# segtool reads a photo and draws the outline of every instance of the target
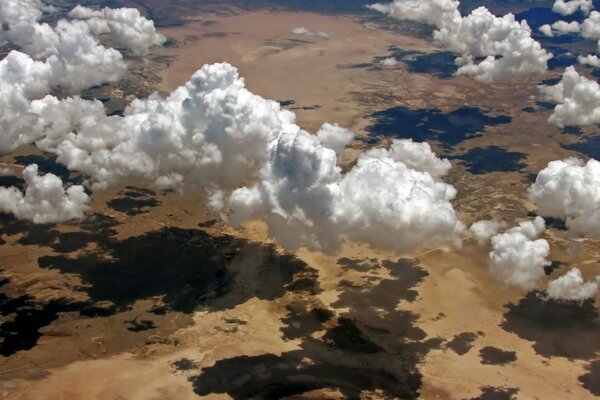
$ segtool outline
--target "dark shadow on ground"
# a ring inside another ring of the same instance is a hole
[[[527,156],[525,153],[508,151],[504,148],[493,145],[486,147],[474,148],[461,155],[448,157],[460,160],[471,174],[478,175],[493,172],[517,172],[523,170],[527,165],[523,162]]]
[[[498,116],[490,116],[478,108],[464,107],[445,113],[438,109],[419,109],[415,110],[404,107],[396,107],[374,113],[368,116],[377,121],[367,128],[371,136],[399,138],[410,138],[418,142],[437,140],[446,150],[450,149],[455,145],[469,139],[482,136],[486,126],[492,126],[510,123],[512,121],[511,117],[502,115]]]
[[[421,384],[421,375],[418,371],[417,364],[421,357],[431,349],[441,347],[441,339],[426,339],[426,333],[414,326],[418,316],[409,312],[397,310],[397,303],[402,300],[413,301],[417,294],[412,288],[424,279],[428,274],[411,260],[401,260],[371,267],[384,267],[394,277],[363,286],[343,285],[339,299],[332,307],[338,310],[350,310],[336,313],[301,300],[288,307],[288,315],[282,320],[287,326],[281,330],[285,339],[301,339],[300,349],[279,355],[267,354],[251,357],[244,356],[218,361],[211,367],[204,369],[200,375],[190,378],[198,395],[225,393],[235,399],[259,398],[264,399],[278,399],[288,396],[300,395],[309,391],[326,388],[337,389],[350,399],[360,398],[362,392],[376,390],[391,398],[413,399],[418,397]],[[373,262],[369,260],[340,259],[340,264],[353,269]],[[325,332],[318,339],[313,335],[317,332]]]
[[[592,301],[587,301],[582,304],[557,302],[552,300],[544,300],[541,294],[533,291],[516,304],[507,304],[508,310],[500,327],[516,334],[521,338],[533,342],[533,347],[537,354],[546,357],[561,357],[586,360],[595,358],[600,353],[600,342],[598,338],[600,334],[600,320],[598,311]]]

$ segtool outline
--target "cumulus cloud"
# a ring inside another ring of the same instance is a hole
[[[434,246],[450,242],[458,243],[463,227],[457,218],[450,202],[457,192],[453,187],[437,180],[429,171],[438,176],[448,169],[447,160],[433,159],[429,145],[395,140],[390,149],[371,150],[360,156],[355,167],[343,176],[336,162],[336,155],[334,151],[323,146],[316,137],[301,131],[281,135],[269,161],[261,171],[258,184],[235,190],[228,201],[234,224],[256,219],[266,221],[272,236],[288,248],[307,247],[331,252],[338,249],[344,237],[377,246],[406,251],[421,246]]]
[[[36,0],[5,0],[0,3],[0,20],[3,28],[0,34],[0,40],[10,43],[36,60],[45,62],[51,70],[50,83],[54,86],[61,86],[66,89],[73,92],[99,83],[115,81],[123,74],[126,68],[122,55],[116,49],[103,47],[91,33],[87,24],[81,21],[59,20],[55,27],[37,21],[42,17],[43,4]]]
[[[296,35],[304,35],[302,36],[312,37],[316,36],[324,38],[328,38],[331,36],[327,33],[322,31],[314,32],[307,28],[303,27],[297,27],[292,29],[292,33]]]
[[[556,35],[560,35],[578,33],[581,31],[581,25],[576,21],[568,22],[560,20],[552,24],[547,24],[543,25],[538,29],[547,36],[552,37]]]
[[[323,146],[324,146],[335,151],[339,160],[348,144],[354,139],[355,135],[351,130],[342,127],[337,124],[324,123],[317,133],[317,137]]]
[[[395,66],[399,63],[397,59],[394,57],[388,57],[390,58],[386,58],[380,61],[381,64],[388,67]]]
[[[559,83],[552,86],[539,86],[540,91],[545,100],[557,103],[548,121],[560,127],[571,126],[580,126],[594,124],[600,122],[600,87],[596,81],[590,80],[578,73],[573,66],[566,68]]]
[[[589,17],[585,19],[581,25],[582,36],[589,39],[600,39],[600,12],[596,11],[592,11]]]
[[[506,228],[506,222],[502,221],[487,220],[477,221],[478,222],[473,223],[469,229],[470,233],[472,234],[479,244],[483,244],[489,241],[491,237],[497,234],[502,229]]]
[[[579,10],[588,15],[593,8],[592,0],[555,0],[555,1],[551,10],[564,16],[573,14]]]
[[[531,30],[526,21],[517,22],[511,13],[498,18],[483,7],[476,8],[468,16],[461,16],[459,9],[459,2],[454,0],[396,0],[388,4],[375,4],[368,7],[396,18],[424,22],[434,25],[439,29],[434,32],[434,39],[441,43],[451,51],[460,54],[456,61],[459,67],[456,74],[463,75],[470,75],[483,82],[505,81],[516,75],[546,72],[547,62],[553,56],[542,48],[540,44],[531,37]]]
[[[535,182],[530,188],[529,197],[536,205],[541,215],[565,219],[567,226],[573,234],[580,235],[600,236],[600,163],[592,158],[586,163],[578,159],[570,158],[550,162],[546,168],[539,172]]]
[[[550,282],[547,289],[547,297],[554,300],[573,301],[582,302],[588,299],[595,297],[598,291],[598,277],[595,281],[585,282],[578,268],[572,268],[568,273]]]
[[[596,55],[588,55],[586,56],[579,56],[578,58],[578,62],[583,65],[587,65],[591,66],[595,68],[600,68],[600,58]]]
[[[27,186],[25,193],[14,187],[8,188],[0,187],[0,211],[14,214],[17,218],[30,220],[37,224],[61,222],[82,218],[89,205],[89,198],[81,185],[75,185],[64,189],[62,180],[53,174],[47,174],[42,176],[38,175],[38,168],[37,164],[31,164],[22,173]]]
[[[112,40],[117,46],[127,48],[137,54],[143,55],[147,54],[152,46],[161,45],[165,42],[166,38],[155,29],[154,22],[143,17],[137,9],[133,8],[120,8],[116,9],[104,8],[100,10],[96,10],[78,5],[68,14],[71,18],[85,21],[93,35],[109,34]]]
[[[550,250],[548,242],[544,239],[538,239],[539,235],[545,230],[545,222],[540,216],[533,221],[523,222],[503,233],[495,235],[491,238],[492,248],[490,255],[490,267],[493,274],[506,285],[517,287],[524,290],[531,290],[537,287],[539,279],[545,275],[544,267],[551,264],[547,259]]]
[[[248,91],[236,68],[224,63],[204,66],[192,76],[191,80],[164,98],[155,94],[146,99],[136,99],[125,109],[124,117],[105,115],[99,102],[90,103],[77,98],[61,101],[51,98],[44,99],[35,105],[38,116],[65,115],[69,133],[63,134],[65,127],[50,127],[44,138],[38,141],[38,147],[58,155],[58,160],[72,170],[79,171],[89,176],[94,188],[103,188],[124,179],[143,178],[162,188],[203,187],[214,185],[234,187],[253,177],[268,158],[272,145],[282,131],[297,129],[292,112],[281,110],[278,103],[264,99]]]

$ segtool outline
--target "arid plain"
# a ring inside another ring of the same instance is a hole
[[[302,250],[289,255],[268,238],[265,226],[257,221],[233,230],[204,206],[205,194],[157,192],[141,183],[94,194],[93,217],[87,223],[37,228],[8,219],[2,229],[0,284],[15,308],[26,307],[33,320],[22,317],[27,330],[40,331],[30,348],[0,356],[0,399],[125,399],[262,398],[585,399],[600,394],[600,320],[592,302],[581,308],[543,302],[534,294],[504,287],[488,271],[489,247],[466,238],[461,249],[445,247],[403,255],[349,243],[335,256]],[[154,88],[166,94],[185,82],[203,63],[228,62],[236,66],[250,91],[278,102],[296,113],[298,125],[314,133],[324,122],[335,122],[359,134],[342,157],[345,168],[353,164],[360,150],[388,143],[389,137],[373,137],[378,114],[394,108],[428,110],[429,115],[449,116],[457,109],[469,108],[473,118],[494,121],[451,143],[430,137],[435,152],[452,160],[453,168],[447,180],[459,190],[453,204],[465,224],[481,219],[498,218],[511,224],[531,217],[536,208],[526,198],[532,177],[550,161],[579,154],[566,148],[582,139],[545,123],[550,113],[536,98],[539,81],[558,77],[559,71],[490,86],[468,78],[416,70],[407,62],[385,67],[379,61],[399,49],[410,54],[431,55],[442,50],[420,33],[386,29],[383,22],[352,16],[276,10],[246,11],[231,7],[226,12],[192,15],[180,26],[160,28],[173,45],[154,51],[148,62],[136,61],[126,81],[135,86],[140,76],[155,76]],[[575,264],[589,277],[599,274],[600,241],[570,238],[565,231],[552,227],[544,234],[552,246],[553,276]],[[496,146],[502,149],[483,158],[514,160],[505,171],[485,164],[472,151]],[[43,161],[45,156],[25,147],[1,160],[5,165],[16,166],[33,157]],[[127,89],[111,91],[111,103],[127,102]],[[296,26],[327,35],[293,34]],[[17,337],[26,332],[17,327],[10,334]]]

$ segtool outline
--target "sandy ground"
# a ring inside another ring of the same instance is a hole
[[[574,139],[545,124],[548,111],[531,114],[518,111],[535,103],[535,88],[541,77],[519,79],[511,85],[486,86],[464,77],[441,80],[430,75],[409,73],[404,66],[374,70],[344,67],[373,61],[373,57],[385,55],[390,45],[427,52],[437,49],[425,40],[377,29],[352,18],[288,12],[263,12],[227,17],[201,15],[184,25],[162,31],[181,44],[178,48],[159,50],[160,54],[176,57],[163,73],[159,89],[166,93],[184,82],[204,63],[227,61],[237,66],[251,91],[273,100],[294,100],[297,107],[321,107],[295,110],[300,125],[313,132],[324,122],[335,122],[364,134],[371,121],[366,115],[396,105],[451,110],[466,104],[513,115],[512,123],[488,129],[485,136],[462,143],[456,152],[492,144],[527,153],[527,171],[535,173],[549,161],[572,154],[559,146]],[[240,356],[281,355],[301,348],[301,339],[284,339],[286,307],[297,301],[332,309],[337,317],[347,315],[369,319],[351,305],[362,301],[360,293],[345,295],[348,282],[365,291],[390,278],[390,270],[378,266],[366,272],[341,268],[337,258],[397,260],[400,255],[349,243],[337,256],[331,256],[300,250],[295,255],[318,271],[319,293],[287,293],[272,301],[254,297],[225,310],[196,312],[192,315],[170,313],[158,322],[160,332],[122,333],[123,321],[148,315],[145,301],[137,301],[129,311],[105,319],[99,318],[75,335],[74,321],[60,321],[46,328],[71,332],[66,336],[45,334],[33,349],[0,359],[0,399],[197,399],[188,378],[198,375],[201,369],[215,366],[218,361]],[[549,339],[553,344],[578,340],[586,356],[570,357],[549,355],[535,349],[536,343],[502,327],[510,303],[518,303],[526,294],[500,286],[487,271],[488,248],[466,240],[463,249],[442,248],[401,255],[419,263],[430,274],[414,288],[418,293],[414,301],[393,297],[385,311],[373,309],[372,313],[410,312],[417,316],[415,326],[425,332],[426,338],[439,338],[446,343],[426,352],[417,365],[423,376],[421,399],[476,399],[485,387],[518,389],[517,399],[585,399],[594,397],[578,383],[589,361],[598,357],[597,346],[591,338],[599,332],[573,329],[554,333]],[[525,199],[529,181],[519,172],[471,175],[457,161],[449,179],[460,191],[455,205],[465,222],[492,217],[514,222],[534,208]],[[162,205],[133,217],[111,209],[105,204],[123,188],[95,194],[93,211],[114,217],[120,224],[114,229],[119,240],[172,226],[192,229],[215,217],[202,207],[202,194],[156,194]],[[54,252],[46,246],[25,246],[18,243],[19,235],[9,236],[0,254],[0,264],[11,281],[7,289],[46,299],[54,295],[73,295],[79,278],[38,267],[37,258]],[[572,239],[554,229],[546,234],[552,245],[551,259],[580,266],[587,277],[599,273],[600,243]],[[219,223],[203,229],[214,235],[228,234],[262,243],[270,243],[263,225],[256,223],[234,230]],[[515,362],[483,365],[479,350],[488,346],[517,353]],[[472,347],[461,356],[446,345],[452,338],[464,332],[474,333]],[[295,398],[343,398],[339,391],[326,389]],[[290,31],[297,26],[328,33],[328,37],[294,35]],[[195,367],[188,371],[175,370],[172,363],[182,359],[194,360]],[[356,140],[344,159],[349,163],[364,145]],[[97,335],[105,345],[105,351],[97,350]],[[228,394],[214,394],[206,398],[229,398]],[[315,331],[311,337],[321,337],[324,331]],[[160,336],[161,340],[149,340],[150,334]],[[404,289],[391,283],[391,291]],[[374,392],[368,398],[384,398]],[[395,321],[386,321],[392,331]],[[227,321],[245,321],[240,325]]]

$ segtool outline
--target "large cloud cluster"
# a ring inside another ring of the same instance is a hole
[[[550,249],[548,242],[544,239],[539,239],[539,235],[545,230],[545,222],[540,216],[533,221],[523,222],[503,233],[491,237],[492,247],[490,254],[490,267],[493,274],[506,285],[517,287],[524,290],[531,290],[536,288],[540,279],[545,275],[544,267],[551,264],[547,259]]]
[[[546,168],[539,172],[535,182],[530,188],[529,197],[536,204],[541,215],[565,219],[568,227],[573,234],[582,235],[600,236],[600,163],[592,158],[586,163],[577,159],[572,158],[550,162]]]
[[[583,76],[578,73],[573,66],[569,66],[563,73],[561,81],[555,85],[549,86],[540,86],[540,91],[545,100],[553,102],[557,104],[554,109],[552,114],[549,119],[549,122],[560,127],[571,126],[580,126],[594,124],[600,122],[600,87],[598,83]]]
[[[54,28],[46,23],[39,23],[43,7],[42,3],[36,0],[3,0],[0,4],[0,22],[3,28],[0,34],[0,39],[15,46],[21,51],[36,60],[43,61],[49,68],[51,73],[47,78],[52,86],[60,86],[70,91],[76,91],[95,84],[113,81],[119,78],[126,68],[122,55],[115,49],[104,47],[91,33],[87,24],[81,21],[59,20]]]
[[[0,42],[20,49],[11,51],[0,63],[0,153],[6,153],[21,145],[44,139],[48,144],[51,140],[62,142],[77,128],[107,120],[102,103],[85,101],[77,97],[60,100],[48,93],[57,88],[72,92],[76,92],[91,85],[118,80],[126,68],[122,55],[117,50],[101,45],[87,23],[82,21],[59,20],[54,27],[39,21],[48,7],[38,0],[1,0],[0,5]],[[13,213],[20,218],[31,219],[36,222],[55,222],[80,216],[84,207],[81,202],[88,197],[79,186],[70,188],[67,192],[62,192],[62,183],[59,178],[52,175],[37,178],[34,167],[25,170],[26,182],[30,185],[24,195],[17,188],[3,189],[3,211]],[[127,31],[127,21],[123,20],[120,33],[115,29],[115,37],[122,33],[134,47],[136,35],[145,37],[153,33],[157,35],[152,24],[148,25],[146,19],[123,8],[118,12],[137,17],[131,22],[146,27],[143,32]]]
[[[42,117],[54,115],[58,111],[71,117],[73,131],[65,134],[51,126],[52,134],[48,133],[37,143],[41,148],[58,155],[58,160],[72,170],[79,171],[89,176],[94,188],[103,188],[124,179],[143,178],[162,188],[203,187],[211,186],[234,187],[253,177],[268,158],[271,147],[282,131],[295,129],[293,113],[281,110],[278,103],[264,99],[248,91],[235,68],[228,64],[214,64],[205,66],[193,75],[192,79],[165,98],[155,94],[146,99],[133,101],[125,110],[125,117],[105,115],[99,102],[91,103],[77,98],[60,101],[43,101],[38,104],[37,110]]]
[[[27,188],[24,194],[15,187],[8,188],[0,187],[0,211],[14,214],[17,218],[30,220],[37,224],[59,222],[78,218],[82,218],[89,205],[89,197],[82,186],[78,185],[71,186],[65,190],[61,179],[52,174],[38,175],[38,168],[37,164],[31,164],[22,172]]]
[[[548,60],[553,56],[531,37],[531,30],[526,21],[517,22],[511,13],[498,18],[484,7],[479,7],[466,16],[461,16],[459,9],[459,2],[455,0],[396,0],[389,4],[375,4],[368,7],[372,9],[389,14],[395,18],[418,21],[435,25],[439,29],[434,32],[434,38],[452,51],[461,55],[456,61],[459,66],[457,74],[470,75],[483,82],[505,81],[516,75],[546,72]]]
[[[204,66],[185,84],[165,97],[155,94],[145,99],[136,99],[124,110],[124,116],[107,116],[100,102],[73,97],[59,98],[46,94],[54,84],[52,67],[46,59],[35,60],[23,53],[11,52],[0,64],[0,80],[14,85],[7,88],[2,123],[13,131],[0,139],[0,148],[7,152],[21,144],[34,141],[43,150],[57,155],[57,160],[71,170],[83,173],[92,189],[101,189],[128,179],[146,179],[158,187],[177,189],[196,187],[212,192],[211,205],[231,208],[233,222],[240,223],[249,219],[260,219],[267,222],[273,236],[289,247],[307,246],[334,252],[345,238],[403,251],[423,246],[435,246],[452,242],[459,244],[464,227],[457,218],[450,202],[457,191],[440,180],[451,167],[448,160],[439,159],[427,144],[395,140],[389,149],[373,149],[361,155],[353,168],[344,175],[336,163],[354,134],[334,124],[324,124],[315,137],[297,127],[293,113],[281,109],[278,103],[262,98],[248,91],[236,68],[226,63]],[[33,167],[26,169],[28,189],[24,195],[15,188],[6,189],[3,210],[39,222],[64,220],[82,215],[88,200],[80,185],[65,190],[59,179],[51,175],[37,177]],[[142,54],[154,40],[147,41],[152,25],[138,26],[139,14],[133,13],[131,30],[123,29],[122,10],[93,11],[79,6],[70,15],[83,20],[64,22],[68,26],[86,27],[88,33],[117,35],[112,42],[125,44]],[[57,30],[38,23],[40,3],[32,2],[30,24],[35,29]],[[37,203],[50,207],[39,215],[31,213]],[[243,187],[258,178],[258,184]]]
[[[436,157],[427,144],[408,141],[394,141],[390,149],[379,149],[368,151],[360,156],[355,167],[344,175],[336,164],[336,153],[325,147],[313,136],[301,130],[294,133],[283,134],[279,139],[269,161],[260,172],[260,183],[233,191],[228,203],[233,212],[232,222],[236,224],[253,219],[263,220],[268,224],[271,235],[287,247],[294,248],[303,246],[332,252],[338,248],[344,237],[382,247],[405,251],[421,246],[434,246],[458,240],[463,227],[457,218],[450,202],[456,192],[454,188],[436,179],[448,171],[449,163]]]
[[[79,5],[72,10],[69,15],[71,18],[85,21],[94,35],[109,34],[112,40],[117,46],[127,48],[137,54],[144,55],[148,53],[151,47],[158,45],[162,45],[166,40],[164,36],[156,31],[153,21],[149,20],[142,16],[137,9],[131,8],[122,8],[116,9],[104,8],[100,10],[95,10],[85,7]]]

